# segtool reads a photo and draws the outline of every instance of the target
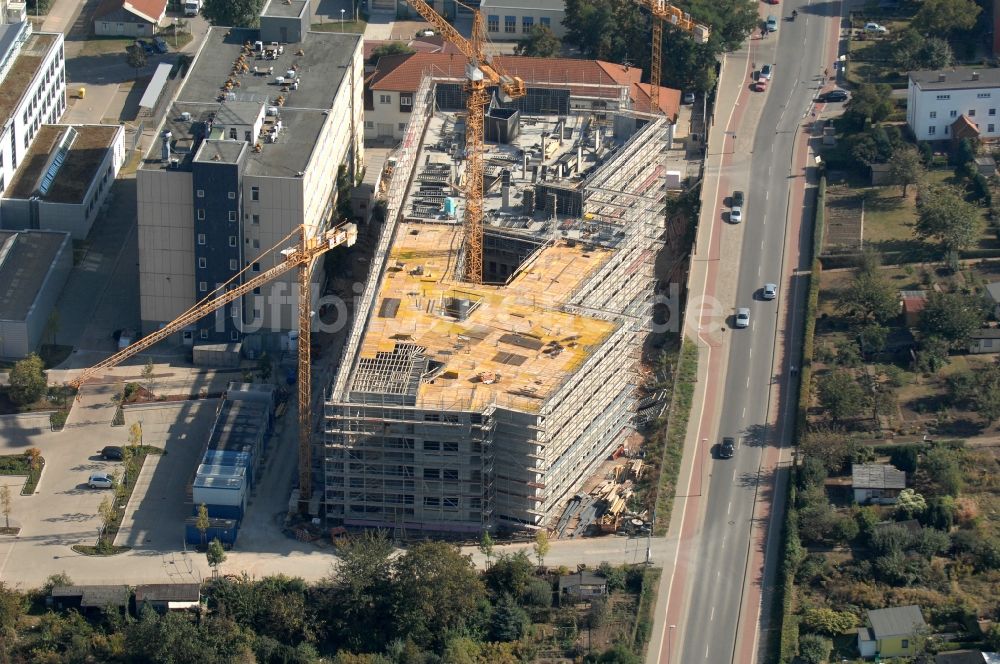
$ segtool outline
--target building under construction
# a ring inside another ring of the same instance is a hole
[[[425,79],[414,97],[414,110],[395,160],[387,195],[387,215],[363,293],[356,299],[354,324],[325,407],[325,505],[331,523],[409,531],[472,532],[500,528],[529,529],[554,523],[564,504],[630,432],[635,403],[635,368],[648,324],[654,283],[653,260],[662,243],[665,196],[671,177],[662,161],[671,139],[670,122],[623,111],[599,115],[587,108],[549,116],[524,106],[504,108],[495,101],[487,115],[487,143],[482,286],[463,282],[463,208],[464,118],[458,82]]]

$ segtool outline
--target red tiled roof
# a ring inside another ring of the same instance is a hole
[[[676,120],[679,112],[682,91],[661,86],[659,90],[659,106],[664,115],[672,121]],[[636,112],[650,113],[652,111],[651,86],[647,83],[637,83],[633,86],[632,97]]]
[[[102,0],[95,12],[95,17],[99,17],[104,16],[121,9],[147,19],[151,22],[156,23],[164,16],[167,4],[167,0]]]

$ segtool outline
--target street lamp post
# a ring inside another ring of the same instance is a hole
[[[341,18],[341,32],[344,33],[345,29],[344,25],[344,21],[345,9],[341,8],[340,10]]]

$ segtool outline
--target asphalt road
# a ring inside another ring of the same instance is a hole
[[[734,186],[746,192],[738,284],[733,307],[750,307],[752,323],[748,329],[732,329],[718,436],[733,436],[738,440],[735,458],[723,460],[712,454],[710,487],[705,498],[704,519],[699,548],[690,569],[691,596],[674,654],[677,662],[735,662],[742,593],[748,564],[751,523],[758,486],[758,475],[766,439],[774,351],[778,321],[778,301],[763,301],[759,293],[766,282],[782,284],[782,261],[787,224],[791,161],[795,135],[818,89],[825,56],[826,16],[837,8],[833,3],[788,3],[768,9],[785,17],[797,8],[797,21],[780,20],[777,49],[772,49],[774,72],[757,126],[736,131],[755,131],[749,168],[728,178]],[[761,68],[768,40],[761,41],[756,66]],[[728,210],[721,211],[728,221]]]

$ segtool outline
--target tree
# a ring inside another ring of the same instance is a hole
[[[936,35],[947,36],[957,31],[970,30],[975,26],[977,17],[982,10],[974,0],[924,0],[923,4],[913,19],[912,26],[927,36]]]
[[[880,267],[881,260],[878,254],[867,249],[862,257],[857,276],[840,294],[838,308],[847,313],[859,326],[871,323],[884,323],[898,316],[898,292],[885,276]]]
[[[20,406],[25,406],[39,400],[47,392],[47,378],[44,372],[44,365],[40,357],[33,353],[16,363],[10,371],[8,378],[8,394],[11,401]]]
[[[943,446],[935,446],[926,453],[923,466],[931,481],[935,483],[942,494],[956,496],[960,493],[963,485],[963,477],[960,464],[959,451]]]
[[[563,46],[550,27],[542,25],[534,25],[531,30],[528,37],[519,41],[515,49],[515,53],[522,56],[551,58],[559,55]]]
[[[517,597],[522,595],[533,577],[534,566],[525,551],[519,551],[513,554],[504,552],[499,555],[496,562],[489,567],[484,576],[484,580],[491,592],[498,596],[505,593]]]
[[[890,116],[894,107],[891,96],[892,90],[888,84],[874,84],[864,83],[856,90],[845,106],[845,116],[850,116],[854,124],[863,127],[866,120],[876,123],[882,122]]]
[[[913,518],[923,514],[927,507],[925,497],[911,489],[903,489],[900,493],[896,505],[896,512],[897,518],[904,520]]]
[[[551,549],[551,545],[549,540],[547,531],[543,529],[536,531],[535,540],[533,546],[533,550],[538,561],[539,568],[540,567],[544,566],[544,559]]]
[[[416,52],[402,41],[394,41],[389,43],[378,46],[372,51],[371,60],[376,61],[382,57],[394,55],[404,55]]]
[[[112,544],[107,541],[107,532],[114,523],[116,519],[116,510],[113,503],[108,496],[104,496],[98,508],[98,514],[101,524],[101,535],[98,541],[99,548]]]
[[[491,640],[504,642],[517,641],[524,636],[530,623],[530,619],[528,615],[509,594],[503,594],[498,599],[494,607],[490,632]]]
[[[129,446],[135,448],[136,448],[142,444],[143,438],[142,424],[139,422],[135,422],[130,426],[129,433]]]
[[[457,546],[443,542],[420,542],[392,562],[392,612],[395,631],[400,637],[411,638],[417,645],[442,649],[450,633],[460,633],[478,623],[479,608],[486,596],[485,588],[469,556],[462,554]]]
[[[141,374],[146,383],[146,388],[152,397],[154,385],[154,366],[152,358],[148,358],[142,370]]]
[[[911,475],[916,471],[918,460],[918,448],[913,444],[894,447],[890,455],[890,462],[894,467]]]
[[[258,26],[260,12],[263,4],[262,0],[203,0],[201,13],[212,25],[254,28]]]
[[[390,559],[394,547],[384,531],[366,531],[363,536],[351,539],[348,543],[338,546],[340,558],[336,566],[336,575],[325,582],[333,589],[326,604],[325,621],[333,626],[346,647],[358,651],[372,651],[381,650],[391,634],[392,626],[387,618],[392,612],[392,564]]]
[[[946,40],[939,37],[925,37],[915,30],[907,29],[898,34],[893,45],[892,58],[897,69],[904,72],[919,69],[939,69],[951,66],[954,61],[954,53]]]
[[[480,552],[485,556],[487,569],[489,569],[494,549],[494,542],[488,531],[483,531],[481,539],[478,547]]]
[[[639,656],[631,652],[628,647],[621,643],[618,643],[613,646],[601,654],[594,662],[597,664],[641,664],[642,660]]]
[[[800,444],[800,452],[807,458],[812,457],[820,460],[829,472],[838,473],[852,460],[858,445],[856,441],[841,433],[834,431],[817,430],[808,432]]]
[[[918,183],[922,178],[925,171],[918,152],[915,147],[907,145],[896,149],[889,162],[889,179],[894,184],[902,186],[902,193],[905,198],[907,194],[909,185]]]
[[[1000,360],[979,368],[975,371],[967,371],[954,374],[948,378],[948,384],[951,403],[956,406],[963,407],[978,413],[990,425],[1000,417]]]
[[[933,291],[929,294],[920,318],[919,328],[923,335],[944,340],[952,350],[965,347],[972,332],[981,326],[987,315],[987,304],[984,298],[978,294],[942,293]]]
[[[214,538],[209,545],[206,553],[207,561],[213,572],[213,577],[218,577],[218,566],[226,560],[226,554],[223,546],[221,542],[218,538]]]
[[[938,336],[926,336],[920,340],[918,351],[916,353],[916,369],[921,372],[928,375],[937,373],[943,366],[949,362],[949,351],[950,345],[948,341]]]
[[[818,392],[819,400],[823,408],[829,415],[832,421],[839,423],[858,417],[867,407],[869,399],[859,383],[851,374],[845,371],[834,371],[821,377],[818,381]]]
[[[10,529],[10,516],[12,509],[12,498],[9,487],[6,484],[0,487],[0,510],[5,518],[5,528]]]
[[[527,606],[547,609],[551,607],[553,599],[552,597],[553,591],[552,587],[547,581],[540,579],[532,579],[524,590],[521,596],[521,601]]]
[[[985,643],[988,649],[993,652],[1000,651],[1000,622],[994,622],[989,628],[984,636]]]
[[[955,187],[944,185],[936,185],[922,188],[919,193],[917,209],[918,216],[914,232],[922,240],[934,239],[946,251],[958,251],[973,245],[982,233],[984,223],[978,207],[965,201],[963,192]]]
[[[135,78],[139,77],[139,71],[147,66],[147,58],[146,53],[142,46],[137,44],[133,44],[126,49],[126,63],[135,70]]]
[[[857,621],[855,616],[848,612],[841,612],[828,608],[816,608],[804,610],[800,624],[806,631],[831,636],[838,636],[856,627]]]
[[[827,662],[833,647],[831,640],[822,637],[814,634],[805,634],[799,637],[799,658],[806,664],[823,664]]]
[[[206,504],[202,503],[198,508],[195,523],[196,529],[200,532],[202,545],[203,547],[206,543],[207,537],[207,532],[211,524]]]

